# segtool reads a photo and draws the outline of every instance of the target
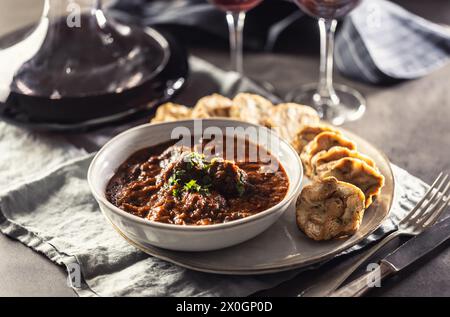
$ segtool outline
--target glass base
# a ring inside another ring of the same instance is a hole
[[[269,92],[273,93],[274,91],[275,93],[275,88],[270,82],[264,81],[256,81],[255,79],[251,79],[254,81],[259,85]]]
[[[256,79],[253,77],[249,77],[246,75],[241,75],[240,74],[241,78],[245,77],[255,85],[261,88],[271,95],[273,96],[274,100],[270,101],[275,102],[279,103],[283,99],[273,84],[267,81],[260,80]]]
[[[276,97],[280,98],[278,93],[276,89],[270,82],[264,81],[256,81],[253,79],[252,79],[256,84],[260,86],[268,92]]]
[[[334,89],[337,95],[332,98],[321,98],[317,91],[317,83],[302,86],[299,90],[291,91],[286,97],[287,100],[302,104],[311,106],[319,112],[320,118],[335,125],[340,125],[345,122],[357,120],[364,114],[366,106],[366,102],[364,97],[359,92],[354,89],[344,85],[334,85]]]

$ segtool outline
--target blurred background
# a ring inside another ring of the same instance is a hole
[[[253,41],[246,40],[246,46],[252,48],[260,48],[265,43],[255,43],[254,37],[258,38],[258,32],[261,37],[270,24],[283,19],[291,13],[298,11],[297,6],[288,0],[265,0],[262,4],[249,12],[245,31],[246,35],[250,34]],[[15,30],[33,23],[38,19],[42,11],[44,0],[1,0],[0,5],[0,37]],[[392,0],[404,8],[433,22],[445,25],[450,25],[450,0]],[[277,52],[289,51],[300,48],[307,38],[318,38],[318,32],[315,21],[309,17],[303,17],[291,25],[285,30],[274,48]],[[177,30],[178,37],[191,44],[195,44],[199,46],[226,48],[228,44],[225,18],[213,20],[216,25],[209,30],[223,29],[223,34],[221,40],[214,36],[208,37],[209,33],[204,31],[200,36],[196,33],[187,38],[181,34],[187,33],[192,35],[199,29],[194,27],[181,30]],[[145,15],[145,12],[134,12],[140,6],[157,1],[151,0],[103,0],[104,6],[114,6],[118,8],[129,7],[135,16]],[[167,2],[183,2],[183,0],[163,0]],[[307,45],[317,51],[318,45]],[[259,42],[265,40],[259,38]],[[304,27],[311,24],[311,27]],[[206,4],[207,0],[203,0]]]

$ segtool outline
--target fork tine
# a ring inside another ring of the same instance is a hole
[[[429,222],[431,223],[429,225],[428,222],[424,228],[425,228],[433,224],[438,221],[441,215],[446,209],[449,205],[450,207],[450,199],[449,197],[443,205],[442,205]]]
[[[448,196],[450,187],[450,181],[440,196],[437,202],[433,205],[432,210],[427,216],[422,219],[421,220],[421,221],[417,224],[423,228],[425,228],[433,224],[438,220],[440,216],[444,211],[450,200],[450,196]]]
[[[430,213],[435,206],[430,210],[430,206],[431,206],[436,203],[440,200],[442,196],[439,196],[442,189],[446,183],[446,181],[448,177],[446,174],[438,186],[435,190],[432,196],[428,199],[427,203],[423,206],[421,211],[411,218],[410,222],[419,222],[424,215],[426,217],[430,215]]]
[[[436,185],[440,180],[443,174],[442,172],[441,172],[434,181],[425,194],[416,205],[406,216],[404,219],[402,219],[400,223],[404,223],[410,220],[411,217],[416,213],[418,209],[422,207],[423,203],[425,202],[428,197],[432,192]]]

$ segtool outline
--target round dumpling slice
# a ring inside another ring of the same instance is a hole
[[[297,132],[303,125],[318,124],[320,120],[318,113],[311,107],[294,103],[283,103],[285,104],[280,104],[271,108],[265,125],[273,129],[282,137],[291,142],[295,137]]]
[[[316,240],[328,240],[354,234],[359,229],[364,213],[364,195],[359,188],[351,184],[339,181],[336,178],[330,177],[320,180],[318,180],[304,187],[296,203],[296,218],[298,227],[310,238]]]
[[[199,118],[222,117],[230,117],[231,108],[233,104],[232,100],[219,94],[211,94],[213,95],[206,96],[198,100],[192,112],[192,118]]]
[[[154,117],[151,121],[151,123],[156,123],[172,121],[188,119],[191,117],[192,109],[185,106],[169,102],[158,107],[158,108]]]
[[[319,134],[309,143],[304,147],[302,152],[300,155],[305,171],[305,175],[309,177],[313,177],[313,169],[311,163],[312,158],[318,153],[322,151],[326,151],[335,146],[339,146],[347,148],[351,150],[355,150],[356,146],[354,142],[350,141],[339,133],[334,132],[330,131],[326,131]]]
[[[234,97],[233,101],[233,105],[230,112],[231,117],[244,121],[251,123],[256,124],[264,125],[268,117],[269,113],[273,106],[271,102],[263,97],[258,95],[247,93],[239,93]]]
[[[310,124],[301,126],[297,132],[291,143],[295,150],[300,154],[301,154],[304,147],[310,142],[319,134],[323,132],[334,132],[340,135],[340,131],[337,130],[328,125],[320,123],[315,124]]]
[[[327,163],[338,160],[345,157],[351,157],[359,159],[365,162],[370,166],[375,169],[377,169],[375,164],[373,160],[357,151],[348,149],[344,147],[338,146],[334,146],[328,150],[320,152],[313,156],[311,160],[311,165],[313,170],[313,174],[317,176],[317,169],[320,169],[320,166]]]
[[[372,203],[374,196],[376,196],[380,193],[381,189],[384,185],[384,177],[375,169],[365,162],[356,158],[347,157],[334,161],[322,165],[317,169],[318,177],[323,178],[330,177],[334,177],[340,181],[351,183],[361,189],[365,196],[365,207],[367,208]]]

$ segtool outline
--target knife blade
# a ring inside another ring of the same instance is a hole
[[[384,278],[400,271],[414,263],[428,254],[447,241],[450,237],[450,216],[418,235],[412,238],[398,248],[380,261],[380,266],[376,269],[363,275],[361,277],[332,293],[328,296],[335,297],[361,296],[370,289],[373,284],[368,281],[374,281],[375,278]]]
[[[445,242],[450,236],[450,217],[436,224],[422,233],[412,238],[387,256],[381,261],[392,266],[397,272],[407,267],[426,255]]]

